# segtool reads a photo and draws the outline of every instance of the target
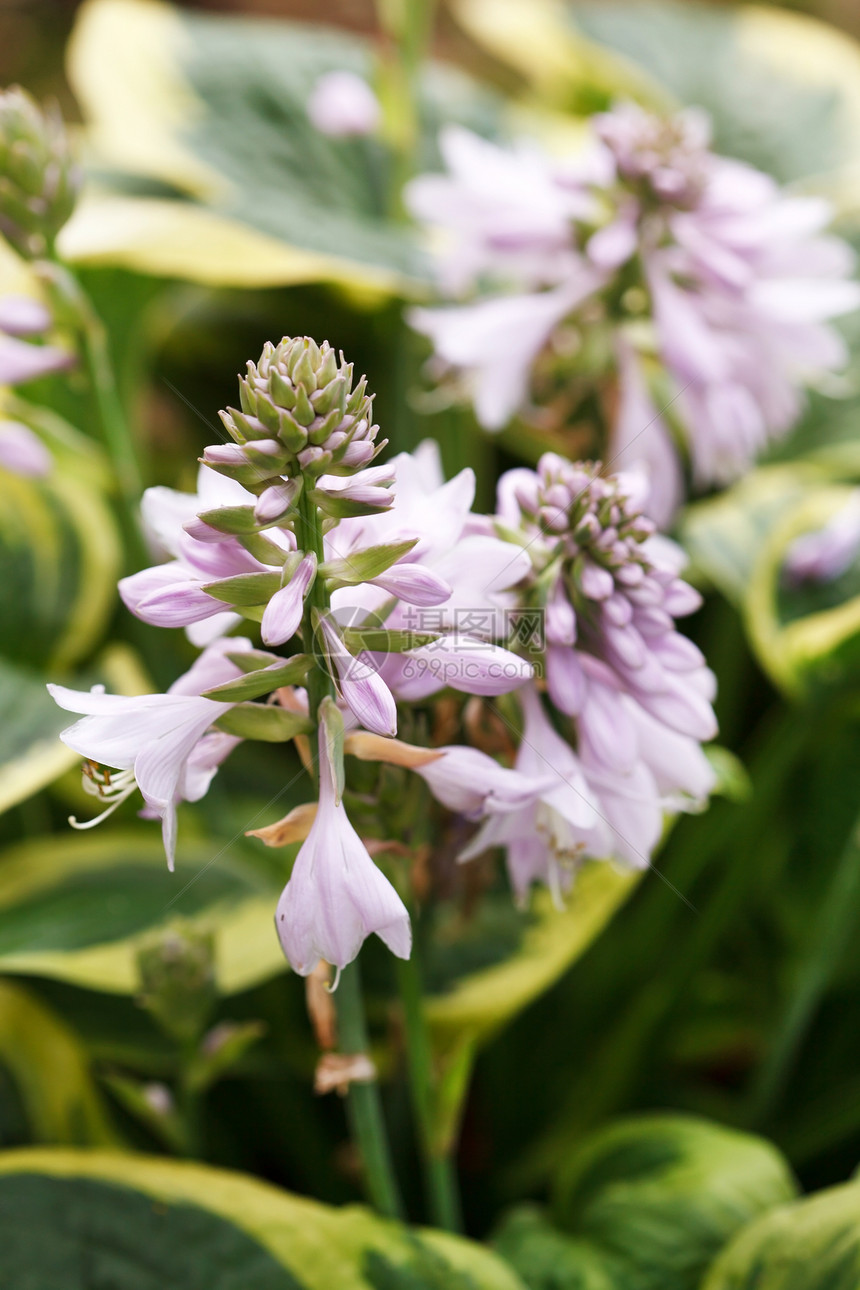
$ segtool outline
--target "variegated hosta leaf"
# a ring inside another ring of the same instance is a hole
[[[837,686],[854,676],[860,655],[860,561],[855,560],[838,578],[794,586],[786,576],[785,562],[794,539],[825,526],[849,500],[853,486],[831,481],[821,463],[800,462],[757,469],[721,496],[688,507],[682,526],[682,538],[697,568],[739,608],[760,662],[779,686],[793,693],[804,693],[820,685]]]
[[[425,1006],[439,1072],[436,1114],[438,1139],[443,1143],[455,1135],[473,1061],[482,1045],[555,982],[570,967],[600,933],[641,877],[641,873],[621,872],[608,863],[593,862],[580,871],[564,910],[557,910],[547,890],[536,891],[529,912],[516,911],[505,894],[501,909],[484,898],[484,925],[460,930],[459,924],[434,930],[430,970],[438,978],[445,967],[444,985],[428,995]],[[486,965],[458,971],[455,966],[477,962]]]
[[[420,289],[428,271],[410,228],[392,217],[390,160],[380,139],[336,139],[320,134],[308,118],[307,103],[318,77],[334,68],[352,71],[372,81],[376,72],[374,43],[353,33],[292,23],[231,18],[179,10],[157,0],[91,0],[82,10],[69,49],[69,75],[89,126],[89,140],[99,164],[98,180],[62,234],[62,254],[77,263],[119,263],[141,271],[223,285],[260,285],[318,280],[363,285],[383,292]],[[421,165],[432,164],[439,122],[453,118],[492,132],[502,115],[502,98],[453,69],[439,66],[427,72],[423,93],[427,132]]]
[[[57,672],[38,672],[0,660],[0,814],[45,787],[78,762],[81,758],[60,741],[58,733],[71,724],[72,718],[56,705],[46,689],[46,681],[61,679]],[[136,656],[124,645],[109,645],[83,677],[72,678],[67,682],[76,688],[87,689],[95,682],[104,683],[111,692],[131,694],[144,692],[150,687],[146,678],[141,676]]]
[[[860,1280],[860,1184],[852,1182],[781,1207],[765,1215],[742,1230],[716,1262],[702,1284],[702,1290],[821,1290],[825,1287],[850,1287]]]
[[[230,995],[285,970],[286,965],[272,923],[280,887],[277,873],[270,880],[231,854],[226,856],[223,841],[184,841],[176,874],[168,874],[157,825],[151,824],[135,830],[63,835],[31,841],[5,849],[0,866],[0,972],[49,977],[106,992],[135,995],[139,988],[137,953],[142,943],[177,916],[215,931],[216,978],[221,992]]]
[[[97,644],[116,602],[116,583],[120,562],[120,547],[115,521],[102,496],[87,481],[81,472],[72,473],[65,455],[57,456],[51,475],[43,479],[23,477],[0,469],[0,657],[31,666],[42,664],[56,672],[75,664]]]
[[[0,1064],[10,1075],[24,1106],[30,1132],[36,1141],[77,1146],[107,1147],[118,1145],[119,1139],[108,1118],[100,1095],[91,1077],[87,1053],[75,1035],[60,1018],[22,986],[0,981]]]
[[[853,164],[860,139],[860,47],[848,36],[810,17],[761,6],[691,5],[674,0],[454,0],[454,10],[471,35],[530,79],[537,91],[558,106],[589,112],[620,98],[636,98],[647,106],[668,108],[672,101],[704,107],[713,117],[716,149],[747,161],[787,182],[828,174],[827,184],[844,206],[858,209],[858,187]]]
[[[523,1284],[498,1256],[471,1241],[434,1231],[414,1231],[357,1206],[334,1208],[284,1192],[270,1185],[227,1170],[142,1156],[24,1149],[0,1154],[0,1284],[11,1286],[31,1285],[59,1290],[85,1290],[97,1284],[133,1290],[172,1286],[195,1290],[526,1290]]]
[[[494,1243],[535,1290],[700,1290],[701,1278],[719,1251],[749,1222],[792,1199],[797,1192],[788,1164],[767,1141],[692,1117],[676,1115],[652,1115],[617,1122],[574,1145],[556,1182],[552,1215],[530,1206],[513,1211],[502,1224]]]

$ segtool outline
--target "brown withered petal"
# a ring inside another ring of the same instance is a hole
[[[438,759],[442,754],[432,749],[416,747],[394,738],[380,736],[366,731],[355,731],[347,734],[345,738],[344,751],[362,760],[379,761],[412,769],[426,765]]]
[[[335,1002],[330,987],[332,976],[331,966],[321,959],[312,972],[307,976],[305,984],[306,1004],[317,1044],[324,1051],[333,1050],[337,1045],[337,1022]]]
[[[320,1096],[335,1091],[341,1096],[345,1096],[351,1083],[371,1083],[376,1081],[377,1075],[376,1067],[368,1055],[364,1053],[354,1054],[343,1054],[330,1052],[323,1055],[317,1065],[314,1082],[314,1092]]]
[[[296,842],[301,842],[306,839],[317,813],[317,803],[312,802],[299,805],[294,808],[281,820],[257,830],[246,831],[246,836],[256,837],[263,841],[267,846],[280,847]]]

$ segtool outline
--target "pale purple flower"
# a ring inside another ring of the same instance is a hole
[[[367,81],[355,73],[345,70],[336,70],[324,74],[316,81],[307,104],[308,115],[313,124],[321,133],[335,137],[350,137],[370,135],[378,128],[381,120],[381,108],[377,98]]]
[[[422,175],[408,183],[404,200],[411,213],[435,234],[440,280],[445,289],[456,294],[471,286],[487,271],[522,287],[546,286],[560,282],[579,262],[570,237],[571,221],[594,213],[594,201],[580,178],[550,166],[540,151],[529,143],[510,149],[494,144],[457,125],[444,128],[438,142],[447,173]]]
[[[317,561],[313,552],[303,555],[289,581],[269,601],[264,612],[261,625],[262,639],[266,645],[275,646],[285,643],[299,630],[304,610],[304,598],[316,575]]]
[[[707,118],[690,111],[665,120],[629,103],[592,119],[591,143],[565,167],[533,150],[499,148],[461,130],[442,140],[447,173],[420,177],[410,188],[412,210],[437,236],[437,276],[448,297],[472,290],[469,302],[410,311],[410,322],[433,341],[436,369],[457,372],[482,426],[499,430],[516,412],[529,415],[542,390],[535,373],[552,372],[551,389],[562,381],[566,363],[572,388],[588,393],[619,377],[615,413],[607,402],[606,456],[642,473],[654,489],[648,513],[667,524],[681,493],[683,460],[698,487],[731,481],[774,439],[788,430],[802,411],[804,388],[845,365],[846,348],[829,321],[860,306],[860,285],[849,280],[854,256],[846,243],[823,232],[833,213],[822,199],[787,195],[767,175],[710,151]],[[660,379],[660,405],[650,392],[646,365]],[[602,371],[593,364],[600,352],[607,356]]]
[[[39,437],[24,424],[9,420],[0,420],[0,467],[18,475],[34,477],[43,477],[50,472],[53,462],[51,453]]]
[[[519,468],[501,479],[498,506],[505,527],[517,529],[528,545],[534,572],[520,591],[524,610],[545,607],[545,671],[547,692],[559,719],[555,728],[534,685],[519,689],[525,722],[515,769],[536,785],[533,799],[503,816],[485,809],[485,822],[462,856],[465,860],[492,845],[505,847],[512,885],[522,899],[533,881],[546,882],[559,897],[583,858],[613,859],[629,867],[646,867],[660,839],[666,812],[699,809],[714,785],[714,773],[700,746],[717,732],[712,707],[714,680],[699,650],[676,630],[674,618],[695,610],[699,595],[678,577],[685,558],[675,544],[654,534],[652,523],[640,515],[641,479],[602,476],[597,467],[545,454],[534,472]],[[548,775],[557,777],[549,788],[536,782]]]
[[[61,733],[61,740],[91,763],[84,783],[90,792],[108,805],[96,818],[75,827],[88,828],[102,821],[139,787],[149,815],[160,818],[169,869],[174,870],[177,802],[199,800],[207,790],[218,765],[238,741],[210,728],[234,705],[203,698],[199,691],[241,674],[238,668],[225,657],[226,646],[203,655],[186,675],[178,679],[168,693],[129,697],[106,694],[102,686],[85,693],[50,684],[47,688],[60,707],[83,715],[81,719]],[[249,648],[249,641],[233,640],[228,646],[237,652]]]
[[[430,643],[397,655],[378,656],[381,672],[395,696],[405,701],[415,701],[429,696],[446,687],[472,695],[492,696],[508,693],[533,678],[534,672],[532,665],[517,655],[501,647],[474,637],[453,633],[440,636]]]
[[[527,401],[532,365],[558,325],[603,283],[603,276],[596,268],[579,263],[568,281],[553,290],[533,294],[496,297],[471,304],[440,309],[413,308],[406,314],[412,327],[431,339],[437,357],[460,375],[481,424],[488,430],[500,430]]]
[[[240,485],[202,465],[198,475],[198,493],[188,494],[162,487],[147,489],[141,502],[144,528],[156,548],[175,557],[171,561],[145,569],[119,581],[119,593],[127,608],[142,620],[156,626],[185,627],[194,644],[204,645],[239,624],[240,617],[203,589],[207,583],[243,574],[273,571],[248,553],[235,537],[218,533],[197,520],[198,513],[227,506],[252,505],[255,498]],[[286,553],[295,546],[291,533],[276,529],[277,539]]]
[[[450,810],[471,819],[477,819],[486,815],[514,811],[531,804],[541,791],[552,788],[556,778],[549,771],[535,777],[501,766],[496,760],[477,749],[459,745],[450,745],[434,750],[440,754],[438,758],[414,769],[425,781],[436,799]]]
[[[394,594],[407,603],[397,607],[384,624],[392,629],[447,632],[458,630],[468,620],[468,634],[498,639],[506,634],[505,611],[515,604],[510,590],[530,572],[529,555],[492,535],[473,531],[474,472],[467,468],[445,483],[437,444],[427,440],[411,454],[400,454],[389,464],[394,476],[395,505],[384,513],[342,521],[326,538],[327,557],[349,558],[350,554],[367,546],[413,539],[416,544],[400,562],[367,584],[335,591],[331,601],[337,614],[349,611],[351,624],[364,611],[372,616]],[[403,572],[405,566],[419,566],[425,573]],[[409,606],[435,607],[424,614]]]
[[[278,902],[275,925],[285,954],[295,972],[307,977],[321,959],[341,969],[355,959],[366,937],[375,932],[391,951],[400,958],[408,958],[411,951],[411,929],[407,911],[393,887],[372,860],[366,848],[352,826],[338,794],[328,749],[326,725],[320,724],[319,805],[311,830],[297,857],[290,878]]]
[[[343,702],[354,715],[360,726],[377,734],[395,736],[397,729],[397,712],[393,695],[383,679],[372,657],[353,655],[347,648],[337,628],[329,618],[321,616],[319,624],[322,635],[326,662],[336,678],[336,683]]]
[[[829,582],[835,580],[853,564],[860,553],[860,490],[854,490],[846,502],[824,526],[795,538],[788,549],[783,566],[786,582],[795,586],[805,582]]]
[[[21,384],[54,372],[68,369],[77,361],[74,354],[54,345],[29,343],[24,337],[35,337],[47,331],[51,323],[51,315],[41,303],[31,298],[10,296],[0,299],[0,386]]]
[[[394,479],[391,463],[379,466],[367,468],[347,476],[321,475],[317,482],[317,490],[337,499],[356,502],[369,506],[390,507],[394,499],[390,487]]]
[[[569,884],[586,851],[585,839],[599,823],[598,805],[575,751],[553,728],[544,711],[535,687],[526,685],[519,693],[524,715],[524,729],[515,764],[516,772],[532,785],[532,791],[514,810],[488,812],[486,821],[459,858],[465,862],[492,846],[505,847],[509,876],[518,899],[524,900],[533,881],[543,882],[560,898],[561,891]]]

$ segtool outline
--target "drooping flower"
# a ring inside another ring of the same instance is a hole
[[[321,133],[335,137],[354,137],[372,134],[377,128],[381,119],[381,109],[378,99],[368,83],[356,73],[344,70],[336,70],[324,74],[316,81],[307,104],[308,117]]]
[[[160,819],[169,869],[173,870],[176,840],[176,805],[181,801],[197,801],[205,794],[219,764],[238,741],[233,737],[211,729],[216,721],[234,705],[202,697],[200,692],[239,675],[241,670],[226,657],[226,649],[240,653],[251,647],[249,640],[235,639],[206,651],[185,676],[179,678],[167,693],[128,697],[108,694],[99,685],[89,692],[74,691],[54,684],[47,687],[58,706],[81,715],[81,719],[61,733],[61,740],[85,759],[84,785],[88,792],[108,805],[96,818],[74,827],[89,828],[102,821],[139,787],[145,801],[147,813]]]
[[[472,298],[443,308],[412,310],[411,323],[431,338],[437,359],[460,376],[483,426],[497,430],[518,411],[563,432],[597,391],[604,418],[603,437],[593,448],[626,470],[637,467],[653,482],[648,512],[663,526],[671,519],[683,467],[697,487],[726,482],[741,472],[772,438],[785,433],[801,412],[804,387],[845,364],[845,347],[829,320],[860,306],[860,286],[848,280],[854,260],[847,243],[823,233],[832,211],[821,199],[786,195],[767,175],[710,151],[707,118],[695,111],[664,119],[629,104],[592,118],[589,146],[563,166],[531,149],[504,149],[456,129],[442,136],[447,174],[419,177],[407,191],[412,210],[436,236],[438,279],[443,292]]]
[[[408,958],[411,951],[411,930],[408,913],[395,889],[375,864],[349,820],[337,788],[325,722],[319,730],[319,806],[311,829],[297,856],[290,878],[278,903],[275,925],[285,954],[294,970],[305,977],[311,973],[321,958],[341,970],[356,957],[365,939],[373,932],[400,958]]]
[[[532,803],[541,791],[550,791],[555,785],[555,775],[548,770],[533,776],[502,766],[493,758],[478,749],[461,745],[448,745],[434,750],[438,755],[434,760],[412,767],[425,781],[436,799],[450,810],[469,819],[478,819],[487,815],[503,814],[518,810]]]

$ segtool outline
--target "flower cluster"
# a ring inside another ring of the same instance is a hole
[[[241,383],[241,407],[221,414],[233,442],[206,449],[195,496],[154,488],[144,496],[144,518],[151,540],[171,559],[121,581],[125,605],[150,624],[184,628],[204,652],[167,693],[132,698],[50,687],[58,704],[82,716],[62,737],[85,758],[84,785],[103,807],[90,828],[140,788],[147,816],[161,818],[170,868],[175,855],[177,804],[202,798],[222,761],[243,738],[279,741],[316,734],[319,796],[256,834],[272,845],[303,842],[277,909],[276,927],[289,962],[305,975],[322,959],[342,969],[373,932],[398,956],[410,954],[411,932],[406,907],[351,824],[344,803],[344,754],[404,768],[420,776],[441,805],[479,826],[463,860],[494,844],[506,847],[513,887],[523,898],[534,880],[560,891],[585,855],[646,865],[660,835],[664,811],[699,804],[713,780],[698,743],[714,735],[710,676],[696,647],[675,631],[674,617],[696,608],[697,595],[678,578],[678,552],[643,518],[627,484],[590,466],[547,455],[537,471],[515,470],[501,480],[498,518],[472,515],[475,481],[470,469],[445,482],[435,445],[429,443],[380,467],[370,464],[380,447],[364,382],[352,388],[352,368],[306,338],[268,347]],[[485,697],[520,691],[524,726],[514,766],[506,766],[475,746],[419,747],[397,740],[399,705],[426,701],[444,689]],[[533,660],[502,646],[513,613],[536,609],[546,620],[545,676],[556,725],[538,690]],[[232,633],[242,622],[258,624],[264,648]]]
[[[534,683],[521,689],[523,732],[515,769],[523,776],[545,780],[543,789],[513,811],[491,813],[464,854],[467,859],[491,845],[505,845],[512,885],[522,896],[537,879],[559,892],[584,857],[609,857],[636,868],[647,865],[662,832],[664,812],[698,808],[713,786],[714,774],[699,745],[717,733],[711,702],[715,683],[697,647],[675,629],[675,618],[692,612],[699,604],[698,594],[679,577],[683,554],[643,517],[635,493],[636,481],[603,476],[596,465],[570,462],[547,453],[534,471],[519,468],[502,477],[499,489],[499,523],[519,537],[531,557],[532,572],[521,593],[523,604],[544,611],[546,680],[556,725]]]
[[[140,787],[148,814],[161,817],[169,863],[174,864],[177,802],[200,799],[219,764],[240,738],[286,739],[315,730],[327,711],[327,750],[336,719],[392,742],[397,729],[397,699],[408,697],[410,669],[421,669],[423,697],[449,686],[470,693],[502,695],[532,678],[531,664],[485,637],[454,630],[455,605],[475,601],[492,611],[501,607],[528,567],[528,558],[492,533],[468,531],[475,483],[471,470],[445,484],[432,447],[380,467],[369,465],[380,448],[364,381],[353,388],[352,369],[325,344],[288,338],[265,351],[241,381],[241,409],[229,408],[221,417],[233,440],[205,450],[195,496],[160,488],[148,490],[142,508],[149,537],[171,559],[122,580],[119,592],[134,614],[154,625],[184,628],[205,653],[167,694],[132,698],[52,688],[57,703],[84,716],[63,738],[86,758],[85,785],[105,806],[101,819]],[[366,874],[376,868],[353,832],[326,770],[321,769],[317,822],[279,908],[278,923],[287,955],[299,971],[311,971],[316,961],[308,947],[342,967],[370,930],[382,932],[373,893],[387,890],[382,875],[359,883],[355,847],[363,849]],[[325,937],[330,921],[311,931],[323,906],[307,906],[309,885],[317,902],[334,901],[362,936]],[[404,606],[434,609],[434,629],[417,634],[400,626]],[[244,620],[259,624],[265,650],[229,634]],[[312,861],[320,837],[327,861]]]
[[[822,199],[786,195],[764,173],[711,152],[707,120],[691,110],[666,120],[625,104],[592,119],[590,141],[581,155],[560,165],[531,147],[508,150],[452,127],[440,139],[447,174],[419,176],[406,193],[411,210],[436,236],[439,287],[451,297],[468,293],[474,298],[442,308],[411,310],[411,324],[431,338],[438,362],[459,374],[486,429],[500,429],[517,411],[561,431],[581,423],[580,409],[597,390],[603,411],[605,439],[593,447],[622,469],[639,469],[650,482],[649,513],[664,527],[683,493],[685,472],[697,487],[726,482],[742,471],[770,439],[788,430],[802,409],[802,386],[845,364],[845,346],[827,320],[860,305],[860,287],[847,280],[854,260],[847,243],[822,233],[832,212]]]

